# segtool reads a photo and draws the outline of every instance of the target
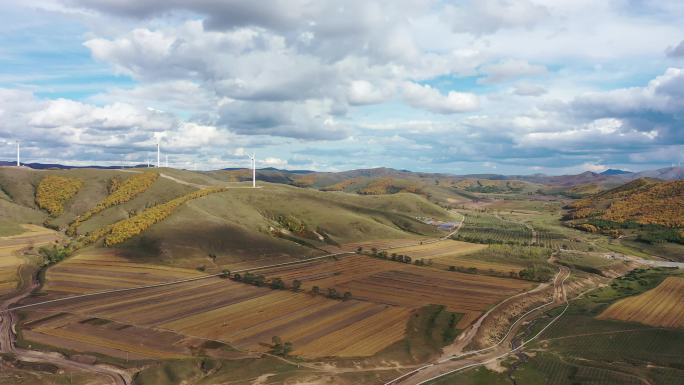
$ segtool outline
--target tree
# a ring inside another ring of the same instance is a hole
[[[277,278],[273,278],[270,283],[270,287],[277,290],[284,289],[285,287],[285,285],[282,279],[278,277]]]
[[[363,247],[359,246],[356,251],[358,253],[356,254],[361,254],[363,251]]]
[[[378,251],[377,248],[374,247],[371,249],[371,253],[373,256],[377,256]]]
[[[208,256],[212,261],[213,262],[215,263],[217,258],[216,254],[210,253],[209,252]]]
[[[221,278],[229,278],[230,276],[230,270],[226,269],[224,269],[220,275]]]
[[[343,295],[343,300],[350,300],[352,297],[352,293],[348,291],[346,291]]]
[[[454,266],[449,266],[449,271],[455,271],[456,269],[456,267]]]
[[[406,255],[405,255],[403,259],[404,259],[404,263],[411,263],[411,257],[410,257]]]
[[[290,342],[285,342],[282,347],[282,354],[283,356],[287,356],[293,349],[293,344]]]
[[[397,254],[398,253],[392,253],[391,256],[391,260],[396,260]]]
[[[295,291],[299,291],[300,287],[301,289],[302,282],[300,280],[294,279],[292,282],[292,289]]]
[[[335,299],[339,298],[339,294],[337,292],[335,288],[328,288],[327,290],[327,294],[329,298]]]
[[[264,285],[266,280],[264,276],[263,275],[259,275],[255,277],[254,282],[255,285],[260,287]]]
[[[240,281],[242,280],[242,276],[238,273],[234,273],[236,274],[233,274],[233,279],[236,281]]]
[[[278,346],[282,345],[282,341],[280,337],[278,336],[273,336],[272,339],[272,345],[274,346]]]
[[[311,290],[311,293],[314,295],[316,295],[320,294],[320,288],[317,286],[313,286]]]

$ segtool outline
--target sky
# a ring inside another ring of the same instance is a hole
[[[80,165],[133,165],[156,159],[156,142],[172,167],[206,169],[249,166],[248,154],[256,153],[258,167],[328,171],[383,167],[442,173],[561,174],[616,168],[635,171],[665,167],[684,161],[684,4],[678,0],[466,0],[454,1],[408,0],[193,0],[26,0],[0,2],[0,159],[13,160],[17,140],[21,141],[23,161]]]

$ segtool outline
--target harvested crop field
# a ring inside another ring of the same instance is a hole
[[[18,278],[17,272],[20,265],[26,263],[26,260],[20,256],[20,251],[27,248],[36,248],[50,243],[60,238],[57,232],[35,225],[21,225],[26,231],[20,234],[4,237],[0,237],[0,295],[4,295],[14,290],[17,284]]]
[[[400,340],[403,336],[410,309],[354,300],[342,301],[308,294],[257,287],[218,278],[204,280],[129,292],[105,295],[42,307],[40,312],[67,313],[83,318],[98,318],[158,331],[169,331],[188,338],[193,337],[224,342],[241,349],[260,352],[266,351],[273,335],[294,343],[294,354],[306,357],[335,356],[369,356]],[[43,337],[77,339],[71,325],[57,328],[43,328],[36,331]],[[111,349],[107,342],[92,340],[94,334],[79,327],[80,339],[90,345],[81,348],[87,351],[101,345]],[[113,330],[98,330],[97,338],[103,341],[115,340],[117,333]],[[133,353],[144,355],[161,354],[140,352],[131,348]],[[68,289],[84,286],[77,282]],[[88,285],[92,281],[85,276]],[[28,335],[29,339],[39,337]]]
[[[350,243],[342,244],[339,248],[335,248],[335,251],[355,251],[358,247],[362,247],[365,250],[370,250],[373,248],[380,250],[384,250],[410,246],[418,244],[422,241],[430,241],[430,238],[409,238],[407,239],[382,239],[367,241]]]
[[[429,258],[434,259],[442,257],[451,257],[466,254],[486,248],[486,245],[450,240],[443,240],[443,241],[428,243],[424,244],[398,248],[389,250],[393,253],[409,255],[414,259],[425,258]]]
[[[291,266],[268,270],[264,273],[270,278],[279,277],[288,283],[295,279],[300,280],[306,290],[316,285],[323,291],[329,288],[334,288],[340,293],[349,291],[355,299],[376,303],[415,309],[428,304],[439,304],[447,306],[448,310],[465,314],[465,322],[471,321],[492,304],[531,287],[530,283],[518,280],[444,271],[426,268],[359,255],[353,255],[342,259],[296,266]]]
[[[657,287],[637,296],[629,297],[619,301],[607,308],[599,317],[603,319],[615,319],[624,321],[637,322],[653,326],[679,328],[684,328],[684,278],[680,277],[668,277]]]
[[[195,277],[202,274],[196,271],[165,266],[137,263],[132,262],[117,255],[115,251],[103,249],[92,249],[81,253],[49,269],[47,273],[47,282],[44,290],[54,293],[85,293],[110,289],[124,288],[158,283]]]
[[[187,339],[181,335],[172,332],[152,330],[115,322],[104,319],[83,317],[62,313],[47,315],[35,312],[22,326],[22,334],[25,339],[42,344],[57,346],[71,350],[103,354],[108,356],[134,360],[159,359],[175,359],[188,357],[192,355],[188,346],[192,344],[199,345],[204,341]]]

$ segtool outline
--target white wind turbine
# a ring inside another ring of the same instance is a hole
[[[251,157],[249,154],[248,156],[251,161],[252,171],[252,187],[255,188],[256,188],[256,162],[255,153],[252,153]]]
[[[17,155],[17,159],[16,163],[17,167],[21,166],[20,157],[20,142],[18,139],[16,143]]]

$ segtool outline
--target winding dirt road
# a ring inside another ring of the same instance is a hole
[[[565,285],[565,281],[570,277],[570,269],[562,265],[553,282],[554,289],[551,301],[529,310],[515,321],[504,336],[495,344],[486,348],[443,357],[436,361],[404,374],[384,384],[385,385],[422,385],[447,375],[475,367],[495,362],[520,350],[529,343],[537,338],[549,327],[565,314],[568,303]],[[516,347],[512,346],[513,339],[525,322],[538,317],[543,311],[566,303],[566,308],[539,332],[534,336]]]
[[[14,304],[29,296],[33,291],[39,287],[39,283],[36,278],[36,275],[32,271],[29,275],[30,282],[20,285],[20,289],[11,297],[3,301],[0,305],[0,353],[12,353],[19,360],[29,362],[36,362],[52,364],[62,368],[89,372],[97,374],[106,379],[107,383],[117,385],[128,385],[132,384],[132,376],[124,370],[106,365],[95,365],[83,363],[71,360],[60,353],[29,350],[16,347],[16,334],[15,327],[17,321],[15,313],[8,309]]]

